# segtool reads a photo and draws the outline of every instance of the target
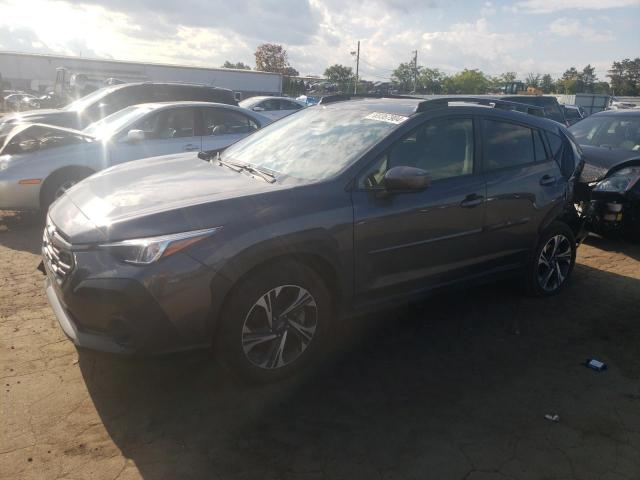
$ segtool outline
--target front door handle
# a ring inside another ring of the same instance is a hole
[[[556,181],[556,180],[555,176],[553,176],[546,174],[541,178],[539,182],[541,186],[548,186],[553,185]]]
[[[200,150],[200,147],[193,144],[186,144],[184,148],[185,151],[191,151]]]
[[[480,195],[476,194],[471,194],[466,196],[464,200],[460,203],[460,206],[464,208],[472,208],[482,204],[484,199],[484,197]]]

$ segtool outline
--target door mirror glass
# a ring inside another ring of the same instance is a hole
[[[260,112],[265,111],[264,107],[256,106],[252,108],[253,111]]]
[[[141,141],[145,139],[145,133],[143,130],[133,129],[128,131],[126,138],[127,143],[128,142],[133,143]]]
[[[384,186],[386,190],[391,192],[414,191],[419,191],[428,187],[430,183],[430,179],[428,174],[426,171],[419,168],[407,166],[400,166],[389,169],[384,176]]]

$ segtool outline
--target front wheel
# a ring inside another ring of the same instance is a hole
[[[222,361],[231,367],[240,376],[252,382],[267,383],[279,380],[301,371],[313,364],[321,355],[331,330],[333,311],[331,297],[321,277],[313,270],[301,264],[286,261],[280,264],[275,263],[254,272],[234,289],[222,315],[222,321],[216,344]]]
[[[544,231],[540,237],[535,250],[529,262],[527,273],[527,291],[530,295],[542,297],[554,295],[560,293],[565,286],[572,272],[575,263],[576,251],[576,243],[573,231],[564,223],[554,223]]]

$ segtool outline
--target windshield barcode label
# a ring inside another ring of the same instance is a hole
[[[393,114],[374,112],[365,117],[365,119],[380,121],[396,124],[399,124],[407,120],[408,117]]]

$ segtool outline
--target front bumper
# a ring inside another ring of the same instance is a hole
[[[189,257],[178,253],[155,265],[143,268],[120,264],[106,251],[73,251],[73,262],[69,262],[65,256],[64,261],[72,264],[71,270],[62,270],[51,261],[51,253],[43,251],[46,295],[62,329],[76,346],[114,353],[126,353],[155,354],[211,346],[213,323],[210,313],[211,305],[211,271]]]
[[[78,328],[71,316],[64,308],[57,295],[51,280],[47,276],[44,286],[48,301],[62,329],[67,336],[76,346],[101,351],[113,353],[133,353],[133,349],[127,347],[118,343],[108,336],[81,332]]]

